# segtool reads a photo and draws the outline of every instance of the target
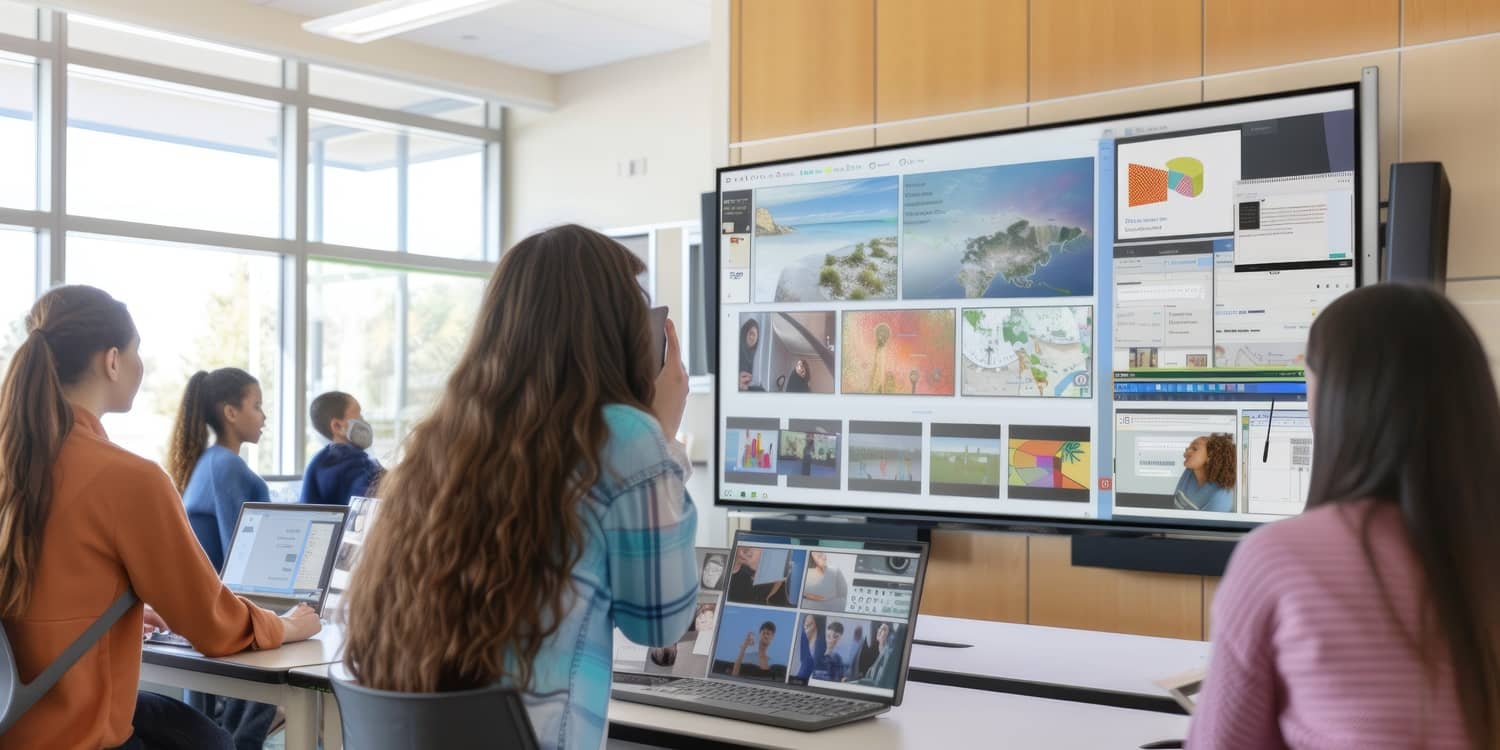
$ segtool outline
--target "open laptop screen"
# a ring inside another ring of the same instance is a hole
[[[237,594],[255,597],[309,601],[320,605],[326,594],[332,563],[347,512],[345,508],[334,506],[261,503],[245,503],[242,509],[221,577],[225,585]]]
[[[900,704],[923,576],[926,544],[918,542],[865,541],[831,538],[801,538],[742,532],[736,536],[726,591],[726,603],[717,629],[710,672],[716,677],[791,685]]]

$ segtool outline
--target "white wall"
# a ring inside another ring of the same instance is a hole
[[[508,247],[532,232],[560,223],[573,222],[601,229],[698,219],[700,193],[713,188],[714,161],[711,157],[712,98],[710,45],[705,45],[558,76],[556,108],[549,112],[509,109],[505,155],[505,243]],[[619,174],[619,162],[645,158],[645,175],[630,178]]]

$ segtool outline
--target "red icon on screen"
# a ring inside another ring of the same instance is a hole
[[[1108,491],[1112,490],[1113,484],[1112,478],[1106,477],[1101,477],[1099,480],[1099,489],[1102,491]]]

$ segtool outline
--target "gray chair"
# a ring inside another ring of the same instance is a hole
[[[423,750],[429,748],[448,750],[536,750],[538,743],[519,693],[513,689],[497,686],[465,691],[434,693],[408,693],[376,690],[360,686],[339,676],[337,666],[329,677],[342,715],[343,746],[349,750]]]
[[[66,672],[72,666],[138,601],[136,595],[128,588],[98,618],[31,682],[22,683],[7,634],[0,627],[0,736],[9,730],[21,716],[46,694]]]

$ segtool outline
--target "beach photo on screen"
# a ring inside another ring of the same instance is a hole
[[[1094,159],[1075,158],[919,174],[905,176],[903,186],[903,299],[1025,298],[1093,295],[1094,267]]]
[[[890,176],[765,188],[755,190],[753,258],[755,302],[812,302],[832,300],[896,299],[897,295],[899,178]]]

